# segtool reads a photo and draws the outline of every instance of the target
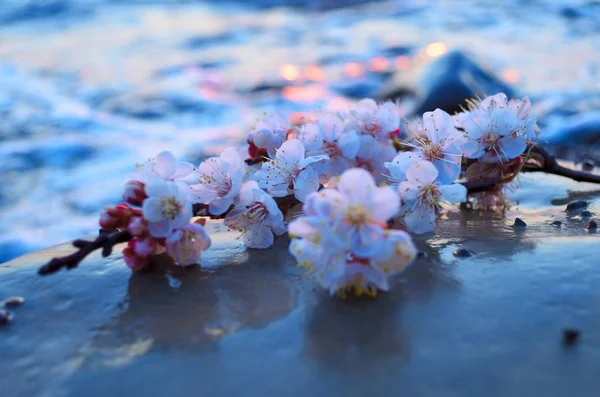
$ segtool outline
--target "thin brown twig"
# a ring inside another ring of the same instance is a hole
[[[114,245],[128,241],[133,237],[127,230],[101,233],[94,241],[78,240],[73,241],[72,245],[79,249],[75,252],[66,256],[54,258],[38,270],[39,275],[46,275],[54,273],[62,269],[72,269],[78,266],[79,263],[92,252],[98,249],[102,248],[102,256],[105,257],[109,256]]]

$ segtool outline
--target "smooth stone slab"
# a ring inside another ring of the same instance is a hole
[[[204,267],[177,268],[160,258],[151,273],[131,274],[118,253],[107,259],[92,255],[77,269],[46,277],[36,275],[38,266],[52,257],[72,250],[66,244],[0,264],[0,297],[21,296],[26,299],[22,306],[11,310],[16,316],[11,325],[0,330],[0,387],[2,397],[25,396],[172,396],[203,395],[226,396],[365,396],[566,396],[576,391],[578,396],[596,396],[600,383],[600,269],[597,262],[600,240],[580,227],[555,228],[542,218],[524,217],[530,226],[523,232],[510,227],[513,218],[466,212],[449,215],[436,233],[417,238],[417,246],[425,255],[402,276],[395,279],[391,290],[374,300],[332,299],[303,276],[287,252],[287,238],[280,238],[270,251],[245,250],[235,232],[213,233],[214,244],[201,260]],[[578,329],[581,333],[573,346],[563,346],[563,329]],[[453,251],[460,246],[477,253],[471,258],[454,258]]]

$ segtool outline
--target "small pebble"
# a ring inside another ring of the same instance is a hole
[[[458,248],[453,251],[453,255],[456,257],[463,258],[471,257],[473,254],[470,250],[463,248]]]
[[[526,227],[527,225],[522,219],[518,218],[516,218],[514,222],[513,227]]]
[[[562,223],[562,222],[557,220],[557,221],[552,222],[552,225],[556,227],[561,227]]]
[[[5,310],[0,310],[0,327],[8,325],[12,319],[12,317],[9,312],[8,312]]]
[[[589,210],[585,210],[581,212],[580,216],[583,217],[592,217],[593,215]]]
[[[20,297],[14,296],[16,297],[11,297],[3,301],[3,305],[6,307],[13,308],[20,306],[22,303],[23,305],[24,299],[21,297]]]
[[[571,346],[575,344],[578,340],[580,335],[580,331],[576,329],[564,329],[563,332],[563,345],[567,346]]]
[[[597,228],[597,224],[594,220],[590,220],[586,227],[587,230],[594,230],[594,232]]]
[[[566,207],[565,211],[570,213],[579,211],[584,209],[587,208],[588,204],[586,201],[578,200],[576,201],[570,202]]]
[[[594,168],[595,165],[593,161],[588,160],[584,160],[582,164],[582,170],[587,172],[591,172]]]

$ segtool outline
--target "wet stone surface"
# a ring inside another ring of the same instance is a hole
[[[22,296],[27,303],[15,309],[15,319],[0,331],[0,387],[3,396],[103,396],[110,395],[151,396],[200,394],[224,396],[305,395],[525,396],[539,393],[545,396],[564,396],[577,389],[579,396],[595,396],[600,385],[595,375],[600,364],[600,269],[596,264],[599,236],[587,233],[579,223],[556,229],[543,218],[528,215],[529,229],[523,234],[510,227],[514,218],[466,212],[449,215],[435,233],[416,238],[418,249],[425,253],[403,276],[393,280],[391,291],[371,300],[332,299],[304,277],[287,252],[287,238],[282,238],[268,251],[245,250],[235,232],[213,233],[213,246],[202,258],[202,266],[183,269],[172,266],[165,258],[158,258],[151,273],[131,274],[118,253],[104,260],[96,253],[77,269],[42,278],[36,274],[38,266],[53,256],[65,254],[73,248],[63,245],[0,264],[0,292],[6,296]],[[452,255],[459,246],[478,253],[466,261]],[[565,336],[565,330],[578,330],[577,337]],[[557,217],[564,205],[555,207]]]

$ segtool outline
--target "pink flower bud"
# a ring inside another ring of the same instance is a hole
[[[107,229],[114,229],[122,227],[126,227],[128,223],[131,216],[130,208],[126,205],[121,204],[114,207],[107,207],[101,215],[99,223],[102,228]]]
[[[131,242],[134,240],[131,240],[129,246],[124,249],[123,252],[124,256],[124,260],[128,266],[134,271],[139,271],[143,270],[148,267],[150,261],[149,256],[140,256],[136,254],[133,248],[131,248]]]
[[[155,251],[156,240],[150,237],[144,238],[140,238],[138,237],[131,240],[131,244],[130,245],[136,255],[143,256],[149,256]]]
[[[137,206],[141,206],[143,202],[147,197],[145,191],[145,187],[144,183],[135,180],[131,180],[126,183],[125,188],[123,195],[123,199],[130,204]]]
[[[141,236],[145,234],[147,234],[148,230],[147,229],[147,223],[142,217],[136,216],[135,217],[131,217],[131,219],[128,226],[128,231],[134,236]]]

